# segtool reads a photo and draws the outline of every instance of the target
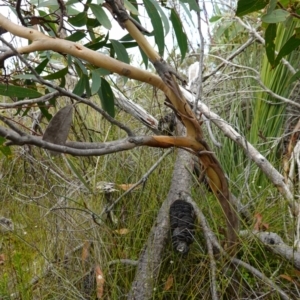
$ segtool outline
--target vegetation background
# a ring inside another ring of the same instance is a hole
[[[179,135],[182,131],[177,120],[176,132],[163,122],[172,109],[180,115],[162,91],[145,79],[135,80],[116,74],[121,62],[136,65],[141,69],[156,72],[140,43],[125,32],[119,40],[110,38],[109,31],[121,29],[110,13],[111,1],[11,1],[3,0],[1,4],[24,27],[36,29],[54,40],[66,40],[104,55],[100,66],[80,57],[54,50],[50,47],[34,48],[36,41],[19,41],[17,30],[0,18],[1,47],[0,64],[2,68],[0,88],[0,172],[1,180],[0,233],[0,299],[291,299],[300,298],[299,209],[299,83],[299,30],[300,8],[298,1],[221,1],[199,2],[191,0],[160,2],[153,0],[123,1],[131,18],[146,27],[145,37],[150,40],[161,57],[189,82],[185,96],[192,105],[204,132],[204,138],[218,159],[225,173],[239,222],[238,240],[235,253],[226,252],[226,232],[228,225],[221,205],[208,187],[205,177],[205,169],[195,172],[199,166],[188,152],[177,148],[163,149],[162,145],[123,148],[131,130],[138,137],[152,136]],[[168,220],[172,192],[177,189],[188,190],[199,222],[195,222],[195,232],[189,252],[185,257],[176,252],[171,242]],[[189,65],[201,71],[193,78],[188,78]],[[145,268],[145,262],[153,267],[139,277],[139,270]],[[106,64],[104,56],[116,59],[111,65]],[[76,148],[72,142],[82,142],[86,148]],[[72,145],[80,154],[69,155]],[[156,234],[162,243],[152,243]],[[179,177],[184,185],[175,185]],[[172,49],[167,47],[171,35]]]

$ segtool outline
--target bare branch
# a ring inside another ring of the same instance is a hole
[[[290,262],[296,269],[300,270],[300,252],[286,244],[278,234],[273,232],[253,232],[246,230],[240,232],[240,236],[245,237],[249,237],[253,236],[257,237],[260,241],[265,246],[272,252],[278,255],[279,255]]]
[[[18,102],[11,103],[7,103],[1,102],[0,105],[1,108],[16,108],[21,107],[25,105],[30,105],[38,103],[43,103],[48,101],[58,96],[59,96],[60,93],[57,91],[47,94],[46,94],[38,98],[31,99],[18,101]]]
[[[194,108],[193,109],[196,114],[198,101],[201,101],[202,97],[203,87],[202,83],[203,81],[203,74],[204,64],[203,66],[204,60],[204,49],[205,43],[204,38],[202,33],[201,22],[201,10],[199,6],[199,11],[197,11],[198,31],[200,39],[200,55],[199,59],[198,78],[197,77],[198,88],[196,94],[196,100]]]
[[[232,53],[226,58],[226,61],[230,61],[242,52],[248,47],[255,41],[255,39],[254,37],[250,37],[246,42]],[[217,66],[212,72],[207,75],[206,74],[203,78],[203,82],[204,82],[210,77],[217,73],[222,67],[226,65],[226,64],[227,63],[223,62]]]
[[[288,201],[290,207],[295,215],[298,215],[299,205],[295,203],[294,198],[289,188],[284,182],[284,178],[264,156],[251,144],[223,119],[218,115],[213,112],[203,103],[199,101],[198,106],[199,111],[203,114],[209,119],[228,137],[236,143],[243,148],[247,156],[256,163],[259,168],[260,168],[273,184],[277,187],[279,191]],[[188,100],[193,101],[193,97],[190,93],[183,89],[182,90]]]

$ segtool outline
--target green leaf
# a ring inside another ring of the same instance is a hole
[[[94,4],[90,4],[90,7],[93,13],[101,25],[102,24],[106,29],[110,30],[112,27],[112,25],[110,21],[102,7],[98,5]]]
[[[80,59],[74,58],[75,63],[78,65],[81,70],[83,74],[88,75],[88,72],[86,68],[83,64]]]
[[[77,31],[71,35],[65,38],[67,40],[71,41],[76,42],[86,37],[86,34],[84,32],[77,30],[79,31]]]
[[[267,9],[267,14],[268,14],[272,13],[275,9],[277,4],[277,0],[270,0],[270,2]]]
[[[100,87],[101,87],[101,76],[99,76],[99,74],[93,70],[92,73],[92,79],[91,94],[93,95],[98,92]]]
[[[300,45],[300,39],[296,38],[296,35],[294,35],[290,37],[290,38],[283,46],[280,50],[276,58],[275,62],[275,66],[277,66],[282,58],[287,55],[291,53],[293,50],[297,49]]]
[[[239,0],[238,3],[237,8],[236,15],[240,17],[259,10],[263,9],[269,2],[269,0]]]
[[[160,5],[159,5],[157,1],[153,0],[150,0],[155,7],[159,13],[161,17],[162,21],[164,25],[165,32],[165,36],[169,33],[170,29],[170,27],[168,19]]]
[[[83,75],[79,80],[75,86],[74,91],[73,89],[73,93],[79,96],[80,96],[84,93],[85,89],[85,81],[84,77],[87,75]]]
[[[143,0],[148,15],[150,18],[154,31],[154,33],[155,41],[158,47],[158,51],[161,57],[162,56],[163,56],[165,44],[164,41],[164,33],[161,19],[159,14],[152,1],[148,0]]]
[[[149,61],[148,57],[143,50],[139,47],[139,48],[143,61],[144,64],[146,69],[148,68],[148,61]]]
[[[189,6],[191,11],[194,10],[195,12],[199,12],[201,11],[199,7],[199,6],[195,0],[181,0],[179,1],[185,3],[189,4]]]
[[[16,97],[21,99],[28,98],[37,98],[42,96],[43,95],[35,90],[12,85],[2,84],[0,82],[0,95],[11,97]]]
[[[68,72],[68,67],[65,68],[55,73],[45,76],[42,77],[47,80],[59,79],[65,76]]]
[[[212,16],[209,20],[210,23],[212,23],[217,21],[223,17],[219,15],[214,15],[216,16]]]
[[[124,42],[122,43],[121,43],[126,49],[131,48],[137,47],[138,46],[137,42]],[[107,43],[106,47],[111,49],[114,50],[112,43],[108,44]]]
[[[293,75],[289,81],[288,85],[289,84],[291,84],[297,80],[299,80],[300,78],[300,70],[298,71]]]
[[[185,3],[181,3],[181,7],[184,9],[185,13],[189,18],[191,22],[193,25],[194,26],[195,26],[193,18],[193,16],[192,16],[190,11]]]
[[[127,10],[129,10],[132,14],[137,15],[139,14],[138,10],[135,8],[136,7],[132,5],[128,0],[124,0],[124,5]]]
[[[47,108],[43,106],[45,105],[43,104],[38,103],[39,108],[43,116],[49,121],[52,119],[52,114],[50,114]]]
[[[275,62],[275,40],[276,36],[277,26],[276,24],[269,24],[266,30],[265,35],[265,47],[268,60],[272,67],[273,66],[274,68]]]
[[[74,17],[70,17],[68,20],[69,23],[74,26],[78,27],[82,27],[82,26],[86,25],[87,21],[87,14],[86,12],[82,12],[80,13]]]
[[[173,25],[173,26],[177,40],[181,53],[181,62],[184,59],[188,48],[187,41],[187,37],[183,30],[181,21],[174,9],[172,9],[170,19]]]
[[[86,25],[89,27],[95,28],[96,27],[100,26],[100,24],[98,20],[94,18],[88,18],[87,21]]]
[[[103,76],[105,76],[111,74],[111,72],[103,68],[99,68],[92,71],[98,74],[98,75],[102,77]]]
[[[114,102],[114,96],[110,86],[108,82],[103,78],[102,77],[101,83],[101,87],[98,92],[99,97],[101,102],[102,108],[112,117],[116,116],[115,115]]]
[[[109,37],[109,32],[108,32],[104,40],[102,42],[103,37],[102,36],[95,40],[91,42],[84,45],[86,47],[90,49],[95,51],[101,48],[106,45]],[[96,42],[99,40],[101,40],[101,42]]]
[[[5,138],[0,136],[0,150],[7,158],[11,158],[12,156],[12,151],[11,153],[10,147],[4,145],[4,144],[6,141],[6,139]]]
[[[277,9],[273,11],[269,14],[266,14],[262,16],[261,20],[265,23],[275,23],[284,22],[290,14],[286,11],[281,9]]]
[[[129,34],[124,35],[121,39],[119,39],[120,42],[124,42],[133,41],[133,39],[131,35]]]
[[[43,60],[35,69],[35,71],[39,74],[41,74],[42,73],[44,69],[47,65],[49,61],[47,58]]]
[[[110,41],[112,44],[114,49],[117,56],[117,59],[128,64],[130,63],[130,59],[125,47],[119,42],[117,40],[111,39]]]
[[[36,1],[37,7],[52,7],[52,9],[57,7],[58,9],[58,4],[56,0],[48,0],[46,1]]]

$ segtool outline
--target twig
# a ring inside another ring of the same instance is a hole
[[[134,260],[126,259],[120,259],[116,260],[113,260],[108,262],[108,266],[109,266],[116,264],[120,264],[118,263],[129,265],[136,266],[138,265],[138,261]]]
[[[201,22],[201,10],[199,4],[199,2],[196,3],[198,3],[199,11],[197,11],[198,29],[198,31],[200,39],[200,50],[199,65],[197,83],[198,81],[198,89],[197,89],[195,105],[193,109],[194,113],[196,114],[197,109],[198,101],[201,101],[202,97],[203,86],[202,81],[203,83],[202,77],[203,79],[203,72],[204,52],[204,45],[205,43],[204,38],[202,33]]]
[[[60,17],[59,26],[57,31],[58,33],[59,34],[63,28],[64,23],[64,19],[63,19],[66,13],[66,8],[64,3],[63,0],[57,0],[57,1],[59,5],[60,11],[60,15],[59,13]]]
[[[47,94],[46,94],[38,98],[31,99],[18,101],[18,102],[11,103],[7,103],[1,102],[0,105],[1,108],[16,108],[21,107],[24,105],[31,105],[33,104],[46,102],[58,96],[59,96],[60,93],[57,91]]]
[[[263,89],[263,91],[267,93],[271,96],[285,103],[287,103],[297,107],[300,107],[300,104],[287,98],[281,96],[275,93],[266,86],[265,85],[261,79],[260,76],[259,72],[253,68],[236,64],[229,61],[218,56],[213,55],[209,55],[209,56],[217,58],[221,60],[225,63],[232,66],[237,68],[241,68],[249,70],[253,72],[256,76],[246,76],[243,78],[252,78],[256,80]],[[238,77],[239,79],[243,77]]]
[[[232,53],[226,58],[226,61],[230,61],[242,52],[254,42],[256,38],[252,37],[250,37],[246,42]],[[207,75],[203,77],[203,82],[204,82],[210,77],[217,73],[225,64],[225,62],[223,62],[217,66],[212,72]]]
[[[23,26],[27,27],[27,25],[22,15],[21,10],[21,1],[23,0],[17,0],[16,5],[16,10],[18,17],[20,21]]]

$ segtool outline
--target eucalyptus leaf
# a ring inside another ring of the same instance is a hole
[[[47,65],[49,61],[47,58],[43,60],[35,69],[35,71],[39,74],[41,74]]]
[[[158,2],[154,0],[150,0],[155,7],[159,13],[161,17],[164,27],[165,31],[165,36],[169,33],[170,29],[170,27],[168,19],[165,13],[164,12],[164,11],[158,3]]]
[[[180,2],[189,4],[190,9],[191,11],[194,10],[195,12],[199,12],[201,11],[199,7],[199,6],[195,0],[180,0]]]
[[[296,35],[292,35],[289,40],[285,43],[281,49],[280,49],[275,61],[275,66],[277,66],[282,58],[287,55],[289,54],[300,46],[300,38],[297,38]]]
[[[264,23],[277,23],[286,21],[286,20],[289,16],[290,15],[289,12],[286,11],[281,9],[275,9],[277,10],[273,10],[271,13],[263,15],[261,19]]]
[[[72,123],[73,109],[73,105],[69,105],[59,110],[51,120],[46,129],[42,139],[45,141],[55,144],[60,145],[65,145],[69,132]],[[59,153],[55,151],[51,151],[49,152],[53,155],[57,155],[61,153]]]
[[[240,17],[251,13],[252,12],[258,11],[262,9],[268,5],[269,1],[270,0],[238,0],[236,15]]]
[[[101,87],[101,76],[96,72],[92,71],[92,79],[91,94],[93,95],[98,92],[100,87]]]
[[[165,44],[164,39],[164,33],[161,18],[155,6],[151,0],[144,0],[145,10],[146,8],[147,13],[150,18],[154,31],[154,35],[155,41],[158,47],[158,51],[161,57],[162,56],[163,56]]]
[[[110,30],[112,27],[112,25],[110,21],[103,8],[99,5],[94,4],[90,4],[90,7],[93,13],[101,25],[102,24],[106,29]]]
[[[130,59],[125,47],[119,42],[117,40],[111,39],[110,41],[112,44],[114,49],[117,56],[117,59],[128,64],[130,63]]]
[[[184,59],[188,48],[187,39],[187,37],[183,29],[181,21],[179,17],[174,9],[172,9],[170,19],[173,25],[173,26],[177,40],[177,42],[179,46],[181,54],[181,62]]]
[[[75,42],[79,41],[86,37],[86,34],[84,32],[77,30],[79,31],[77,31],[71,35],[67,37],[66,36],[66,40],[72,41]]]
[[[108,82],[103,78],[102,77],[101,83],[101,87],[98,92],[99,97],[102,105],[102,108],[112,117],[116,116],[115,115],[114,102],[114,96],[110,86]]]
[[[276,36],[277,26],[276,24],[269,24],[266,30],[265,35],[265,47],[268,60],[270,64],[274,67],[275,63],[275,40]]]
[[[44,79],[49,80],[59,79],[65,76],[68,72],[68,67],[66,67],[52,74],[45,76],[43,76]]]
[[[82,26],[86,25],[87,21],[87,14],[86,12],[82,12],[77,15],[73,17],[70,17],[68,20],[71,25],[78,27],[82,27]]]
[[[0,95],[11,97],[16,97],[21,99],[28,98],[37,98],[42,96],[43,95],[35,90],[21,87],[9,85],[0,83]]]
[[[125,0],[124,1],[124,5],[127,10],[129,10],[132,14],[137,15],[139,14],[138,10],[129,2],[131,1]]]

